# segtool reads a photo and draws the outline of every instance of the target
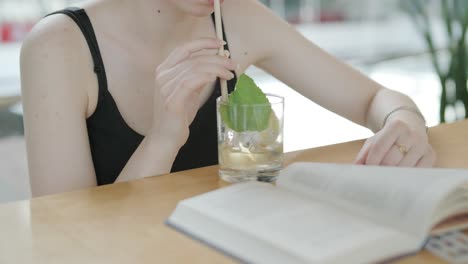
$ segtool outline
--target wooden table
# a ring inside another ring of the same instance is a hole
[[[232,260],[213,250],[180,234],[165,226],[164,222],[180,200],[219,188],[225,184],[217,179],[217,166],[209,167],[131,182],[112,185],[8,204],[0,205],[0,263],[117,263],[232,263]],[[468,168],[468,120],[454,124],[438,126],[430,130],[430,139],[439,156],[438,166],[447,167]],[[361,146],[362,141],[348,143],[286,154],[287,163],[298,161],[309,161],[347,163],[351,162]],[[424,252],[416,256],[405,259],[399,263],[424,263],[434,264],[443,262],[428,253]]]

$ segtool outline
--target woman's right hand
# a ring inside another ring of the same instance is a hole
[[[156,70],[156,88],[154,99],[154,112],[152,127],[150,133],[160,138],[171,141],[179,148],[187,141],[189,134],[189,127],[195,117],[201,103],[200,95],[202,90],[209,85],[215,82],[217,78],[229,80],[235,77],[232,72],[236,67],[230,58],[216,55],[214,51],[212,55],[203,55],[199,54],[200,51],[209,50],[217,51],[225,42],[212,38],[202,38],[204,39],[195,40],[175,49],[161,65]]]

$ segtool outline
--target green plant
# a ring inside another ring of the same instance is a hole
[[[453,121],[451,120],[446,120],[446,110],[452,108],[454,111],[462,106],[465,110],[463,116],[459,110],[456,119],[464,119],[468,117],[468,96],[467,85],[468,69],[466,37],[468,25],[468,0],[402,0],[401,5],[405,11],[409,14],[425,41],[429,50],[432,63],[435,70],[439,77],[442,89],[440,101],[440,122]],[[429,8],[431,4],[435,4],[439,5],[443,24],[447,38],[447,45],[448,61],[446,64],[435,46],[435,40],[433,32],[434,28],[434,22],[429,13]]]

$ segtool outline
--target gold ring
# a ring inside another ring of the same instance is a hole
[[[395,144],[398,148],[400,152],[404,155],[406,155],[408,152],[408,147],[407,149],[406,145],[402,144]]]

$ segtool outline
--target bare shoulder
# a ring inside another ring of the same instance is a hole
[[[276,28],[277,26],[290,27],[288,23],[274,13],[267,7],[258,0],[245,0],[241,1],[233,0],[226,0],[223,5],[223,13],[227,19],[237,27],[241,29],[244,32],[250,34],[254,33],[261,36],[266,33],[266,29]]]
[[[258,0],[245,0],[241,1],[235,0],[225,0],[223,7],[223,16],[225,20],[228,37],[230,32],[236,42],[252,56],[252,63],[254,64],[268,56],[271,52],[270,49],[275,45],[271,45],[278,38],[294,31],[290,25],[274,13],[267,7]]]
[[[223,16],[227,29],[233,30],[237,34],[243,37],[248,36],[257,31],[259,27],[260,29],[265,20],[265,17],[270,15],[270,11],[263,4],[256,0],[245,0],[241,1],[235,0],[226,0],[223,4],[222,8]]]
[[[38,23],[33,29],[24,42],[21,51],[21,70],[22,88],[23,94],[41,92],[52,94],[60,100],[65,101],[69,98],[74,98],[80,100],[81,107],[87,107],[88,97],[92,88],[92,83],[95,79],[92,66],[92,61],[87,44],[78,26],[69,18],[64,15],[54,15],[45,18]]]
[[[22,58],[28,59],[29,58],[34,58],[39,55],[50,57],[50,59],[57,57],[65,55],[69,57],[78,55],[77,53],[82,47],[80,30],[72,20],[64,15],[59,14],[44,18],[34,26],[33,30],[30,33],[25,40],[22,49]]]
[[[245,14],[265,14],[264,12],[269,10],[266,6],[259,1],[257,0],[245,0],[241,1],[235,0],[225,0],[223,4],[224,12],[228,12],[230,13],[235,12],[239,18],[250,18],[245,16],[247,15]]]

